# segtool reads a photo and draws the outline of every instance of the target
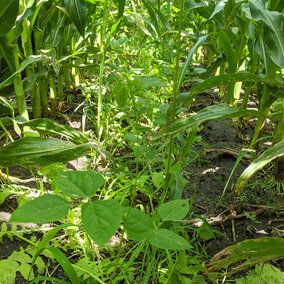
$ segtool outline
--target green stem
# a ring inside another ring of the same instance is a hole
[[[179,76],[179,61],[181,46],[181,34],[183,23],[182,18],[183,20],[183,14],[184,0],[180,0],[179,24],[178,30],[177,43],[176,59],[175,66],[174,80],[173,91],[173,96],[172,100],[170,117],[169,122],[169,126],[170,126],[174,123],[175,119],[176,111],[177,99],[179,92],[178,82]],[[174,135],[175,134],[171,134],[169,140],[169,145],[167,162],[166,167],[166,176],[165,189],[160,200],[160,204],[163,204],[166,197],[169,189],[170,173],[171,158],[173,149]]]
[[[48,99],[47,95],[48,87],[48,81],[44,79],[39,82],[39,90],[41,98],[42,107],[42,111],[43,117],[46,117],[48,113]]]
[[[17,74],[16,75],[14,81],[14,88],[16,99],[19,115],[23,117],[28,120],[29,120],[29,117],[26,102],[25,95],[23,87],[23,83],[20,72]],[[12,51],[14,58],[15,70],[18,70],[19,66],[18,49],[17,45],[13,43],[12,47]]]
[[[107,46],[104,45],[104,39],[106,31],[109,16],[111,7],[112,5],[112,0],[107,0],[104,2],[103,11],[103,23],[101,32],[101,36],[100,40],[101,48],[100,68],[99,81],[98,103],[97,112],[97,136],[99,141],[101,137],[103,132],[103,126],[101,122],[102,114],[102,109],[103,99],[102,94],[103,78],[105,62],[106,50]]]

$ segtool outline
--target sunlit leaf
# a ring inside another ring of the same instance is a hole
[[[104,185],[105,181],[101,174],[94,171],[67,171],[58,173],[56,180],[56,186],[66,195],[72,198],[82,198],[91,197],[100,187]]]
[[[154,225],[152,219],[146,214],[135,208],[131,208],[128,215],[125,225],[126,230],[129,237],[136,241],[141,241],[150,235],[150,234],[154,229]],[[128,209],[127,207],[124,212],[128,212],[129,207]]]
[[[163,221],[176,221],[181,220],[185,217],[189,210],[189,205],[188,200],[174,200],[163,204],[158,207],[158,212]]]
[[[165,229],[156,229],[152,234],[149,240],[150,243],[154,246],[158,248],[165,249],[189,249],[193,247],[184,239],[184,238],[173,232],[169,230]]]
[[[239,192],[253,175],[259,170],[276,158],[281,156],[284,155],[284,140],[283,140],[271,147],[267,150],[251,163],[249,167],[247,167],[240,177],[238,179],[236,183],[234,191]]]
[[[214,120],[230,118],[237,117],[264,117],[264,115],[260,112],[253,110],[240,110],[240,111],[231,106],[227,104],[218,104],[220,105],[216,105],[210,106],[206,108],[194,115],[189,117],[177,120],[173,125],[166,133],[172,133],[180,130],[187,127],[191,127],[195,125],[198,125],[210,120]]]
[[[45,223],[57,221],[61,219],[66,216],[70,206],[69,202],[63,198],[59,196],[51,194],[46,194],[31,201],[16,209],[13,213],[10,219],[10,222],[27,223]]]
[[[86,231],[94,242],[101,248],[108,242],[111,237],[117,230],[122,220],[122,208],[118,202],[114,200],[95,200],[95,201],[84,203],[81,210],[83,224]]]

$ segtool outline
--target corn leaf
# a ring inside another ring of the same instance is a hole
[[[0,89],[5,87],[8,86],[14,82],[14,79],[16,75],[20,73],[29,65],[33,63],[36,63],[42,61],[47,58],[46,56],[42,55],[30,55],[23,61],[15,73],[14,73],[8,78],[4,81],[0,83]]]
[[[218,105],[210,106],[201,111],[193,116],[177,120],[169,130],[167,130],[166,134],[173,133],[178,131],[184,128],[186,128],[198,125],[210,120],[227,119],[225,118],[241,117],[245,116],[246,117],[262,117],[263,119],[264,115],[263,114],[257,111],[253,110],[238,110],[231,106],[227,104],[220,104]]]
[[[284,255],[284,239],[273,237],[265,237],[263,238],[255,239],[243,241],[236,244],[228,247],[224,249],[220,252],[215,255],[211,260],[209,264],[208,272],[217,271],[226,268],[230,265],[234,264],[241,261],[245,261],[243,263],[233,268],[229,274],[232,274],[243,270],[262,262],[264,262],[278,258],[283,257]]]
[[[251,73],[245,72],[241,72],[237,73],[223,74],[222,75],[211,77],[200,83],[193,86],[183,104],[186,105],[194,96],[214,87],[220,85],[236,82],[249,82],[256,83],[254,82],[266,84],[271,86],[275,86],[280,88],[284,88],[284,82],[275,80],[266,79]]]
[[[87,16],[85,0],[75,0],[77,1],[71,0],[64,0],[65,8],[70,18],[80,34],[83,38],[85,34],[86,20]]]
[[[0,29],[0,36],[7,34],[14,25],[18,14],[19,5],[19,1],[17,0],[8,0],[10,1],[4,0],[0,0],[0,24],[1,22]]]
[[[32,128],[33,130],[38,131],[41,135],[56,136],[63,136],[67,138],[71,141],[76,144],[80,144],[88,142],[88,140],[82,133],[67,125],[63,125],[59,124],[52,120],[47,118],[38,118],[40,119],[35,119],[27,121],[23,123],[20,124],[23,126],[28,126]]]
[[[246,169],[238,179],[236,183],[234,191],[239,192],[253,175],[267,164],[276,158],[281,156],[284,155],[284,140],[282,140],[282,141],[276,144],[267,150],[261,155],[251,163],[251,165],[247,168]]]
[[[284,24],[283,15],[276,11],[270,11],[263,8],[261,1],[253,1],[249,0],[249,6],[252,17],[255,21],[262,21],[265,23],[264,36],[264,40],[267,46],[270,53],[271,58],[276,64],[282,68],[284,68]]]
[[[25,167],[34,167],[38,168],[57,162],[66,162],[74,159],[84,155],[93,147],[94,147],[94,143],[89,143],[77,145],[67,141],[62,141],[57,139],[51,138],[30,137],[26,137],[15,141],[5,146],[0,148],[0,168],[18,165]]]

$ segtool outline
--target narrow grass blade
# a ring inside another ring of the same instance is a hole
[[[178,90],[179,90],[181,86],[187,70],[188,70],[188,66],[192,59],[192,57],[196,52],[199,47],[204,43],[208,36],[206,35],[199,37],[197,41],[193,47],[189,50],[188,55],[186,61],[183,66],[180,74],[178,80]]]
[[[80,281],[72,265],[64,254],[58,249],[54,247],[50,247],[46,249],[51,252],[54,256],[58,262],[62,267],[69,278],[71,280],[72,284],[80,284]]]
[[[76,225],[70,224],[62,224],[52,229],[52,230],[45,234],[38,246],[34,255],[33,256],[31,268],[35,264],[36,260],[40,254],[49,244],[49,243],[56,234],[61,230],[68,227],[73,227]]]

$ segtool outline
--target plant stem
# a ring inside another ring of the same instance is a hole
[[[179,24],[178,30],[177,41],[176,61],[175,64],[174,82],[173,89],[173,96],[171,105],[171,109],[169,122],[169,126],[170,126],[174,123],[176,111],[177,97],[179,93],[178,79],[179,77],[179,61],[181,46],[181,32],[183,24],[183,12],[184,0],[180,0]],[[172,152],[173,150],[174,134],[171,134],[169,140],[168,156],[167,160],[166,169],[166,178],[165,187],[164,191],[160,200],[160,204],[162,204],[166,198],[169,186],[170,176],[170,169]]]

